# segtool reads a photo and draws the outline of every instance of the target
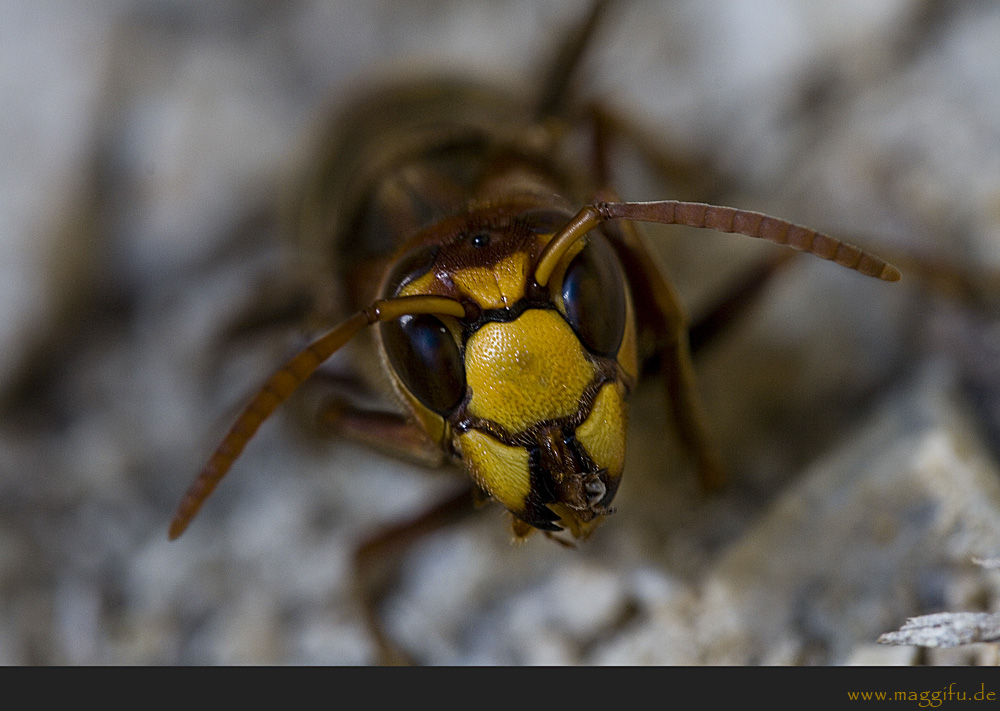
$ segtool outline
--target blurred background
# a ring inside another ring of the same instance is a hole
[[[995,275],[1000,266],[1000,7],[989,0],[685,0],[654,2],[613,3],[581,77],[581,99],[598,100],[636,125],[666,154],[698,168],[699,181],[657,182],[636,145],[616,148],[615,179],[627,199],[699,198],[775,214],[899,256],[905,280],[888,285],[804,256],[775,277],[751,313],[697,359],[704,395],[733,476],[723,494],[706,500],[670,437],[661,384],[654,379],[634,397],[629,462],[614,514],[586,544],[568,550],[537,536],[515,547],[501,508],[490,505],[417,543],[403,561],[381,611],[389,635],[418,662],[432,664],[997,664],[995,644],[931,650],[876,646],[875,639],[913,615],[942,611],[1000,611],[1000,574],[972,561],[1000,556],[1000,327]],[[183,539],[168,544],[165,531],[175,505],[244,398],[305,336],[277,327],[232,340],[224,334],[247,307],[295,277],[281,216],[310,159],[310,138],[342,98],[400,71],[459,71],[531,88],[566,28],[586,13],[586,2],[314,1],[10,0],[0,5],[0,395],[0,664],[375,663],[377,653],[352,594],[351,559],[358,542],[447,496],[453,480],[343,442],[312,437],[293,407],[266,425]],[[747,268],[773,250],[742,238],[682,230],[648,230],[695,318]]]

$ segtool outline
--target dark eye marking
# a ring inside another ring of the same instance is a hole
[[[385,283],[383,298],[392,298],[397,296],[402,287],[426,273],[432,268],[439,251],[438,246],[423,246],[406,254],[396,262]]]
[[[607,357],[615,357],[622,342],[627,318],[626,307],[625,281],[621,266],[613,249],[603,236],[593,233],[588,238],[588,243],[573,260],[567,268],[560,289],[566,319],[585,345],[595,354]]]
[[[382,339],[390,365],[407,389],[425,406],[443,416],[448,416],[458,407],[465,395],[466,385],[464,365],[458,344],[444,325],[436,316],[425,314],[400,317],[397,321],[389,321],[381,324]]]

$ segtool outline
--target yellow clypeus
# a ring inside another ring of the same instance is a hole
[[[511,433],[517,433],[540,421],[570,416],[577,411],[584,390],[594,376],[594,367],[587,358],[574,332],[554,310],[526,310],[519,318],[511,322],[493,322],[485,324],[467,340],[465,357],[467,381],[472,393],[468,408],[470,414],[495,422]]]

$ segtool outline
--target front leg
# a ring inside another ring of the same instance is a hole
[[[400,413],[359,409],[350,404],[342,395],[328,396],[317,414],[317,421],[322,432],[356,441],[395,457],[409,460],[428,467],[439,467],[445,464],[448,458],[443,449],[428,436],[426,432],[408,417]]]

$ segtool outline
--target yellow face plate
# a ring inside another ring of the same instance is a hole
[[[552,311],[532,309],[525,311],[516,321],[487,323],[468,339],[465,357],[467,381],[472,393],[468,411],[473,415],[495,422],[511,433],[517,433],[540,421],[570,416],[577,411],[584,390],[595,374],[594,365],[586,358],[574,332],[558,314]]]
[[[523,252],[516,252],[489,268],[481,267],[471,267],[457,271],[452,278],[455,284],[468,296],[472,298],[484,309],[509,308],[523,297],[527,274],[528,255]]]

